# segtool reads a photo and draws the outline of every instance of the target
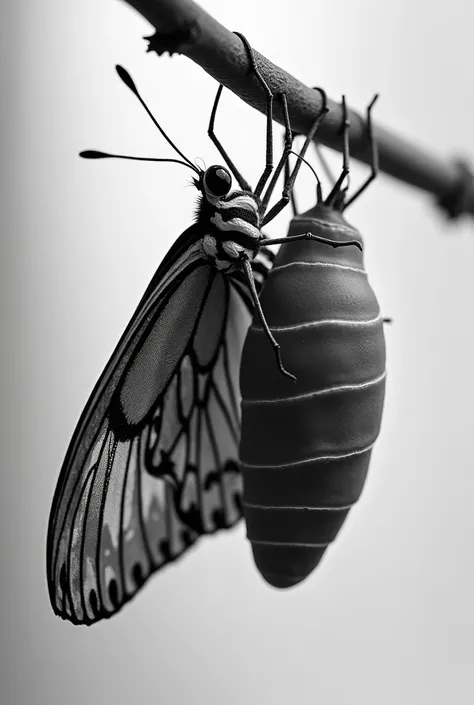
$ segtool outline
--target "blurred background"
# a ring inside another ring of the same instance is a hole
[[[265,584],[254,567],[242,525],[227,534],[202,540],[194,551],[153,579],[117,617],[90,628],[75,627],[56,618],[50,608],[45,575],[45,539],[51,499],[67,445],[85,401],[160,260],[175,238],[190,224],[196,194],[184,169],[172,165],[82,161],[77,152],[89,148],[152,156],[171,156],[171,151],[113,69],[116,62],[126,66],[161,123],[186,154],[213,164],[218,155],[206,135],[216,83],[187,57],[146,55],[142,36],[153,33],[147,22],[123,2],[86,0],[74,4],[53,0],[36,3],[24,1],[0,8],[2,96],[1,125],[1,297],[2,335],[0,541],[1,705],[121,705],[127,703],[232,705],[265,703],[399,705],[470,702],[474,695],[474,554],[474,466],[472,454],[474,325],[472,312],[474,220],[450,226],[424,194],[382,175],[348,213],[348,219],[365,235],[367,268],[384,314],[395,320],[387,330],[388,383],[382,432],[374,451],[365,491],[318,570],[298,588],[280,592]],[[309,85],[322,85],[334,100],[346,92],[350,106],[362,111],[376,91],[381,95],[373,114],[378,122],[442,155],[474,155],[472,57],[473,4],[458,0],[445,5],[423,1],[320,3],[242,0],[237,4],[203,0],[201,4],[229,29],[242,31],[260,52]],[[218,135],[252,184],[264,165],[264,118],[225,90],[216,128]],[[314,177],[303,167],[297,190],[301,206],[310,206],[314,196]],[[285,235],[290,214],[288,209],[274,222],[271,235]],[[353,186],[368,172],[366,167],[353,167]],[[339,169],[339,155],[330,160]]]

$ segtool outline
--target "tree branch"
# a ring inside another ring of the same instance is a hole
[[[156,51],[159,56],[165,52],[183,54],[201,66],[204,70],[254,108],[266,113],[265,97],[260,85],[248,71],[248,60],[241,40],[214,19],[191,0],[124,0],[148,20],[157,30],[149,39],[150,45],[147,51]],[[397,179],[434,195],[438,204],[452,219],[465,213],[474,214],[474,176],[467,162],[463,160],[448,162],[428,153],[418,146],[376,124],[373,128],[379,151],[379,166],[381,171]],[[254,50],[258,64],[274,95],[282,92],[286,93],[293,131],[307,135],[322,106],[322,99],[318,92],[305,85]],[[343,148],[340,133],[342,122],[341,104],[328,100],[329,111],[317,134],[318,141],[339,152]],[[350,108],[350,134],[351,156],[367,164],[370,158],[365,119]],[[283,116],[279,100],[274,102],[274,118],[283,125]]]

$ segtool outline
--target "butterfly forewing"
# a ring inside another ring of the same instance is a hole
[[[251,318],[251,298],[240,274],[220,274],[201,254],[198,229],[194,225],[175,243],[155,275],[85,407],[67,453],[52,506],[48,536],[48,578],[52,605],[57,614],[73,622],[89,624],[112,615],[123,606],[155,571],[184,553],[201,535],[232,526],[241,517],[241,477],[238,465],[240,418],[239,368],[242,348]],[[255,260],[256,285],[260,288],[273,258],[272,252],[262,250]]]

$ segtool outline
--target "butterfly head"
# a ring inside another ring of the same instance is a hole
[[[205,232],[202,242],[203,253],[219,270],[232,271],[240,268],[243,259],[253,260],[258,251],[262,235],[260,231],[260,201],[251,191],[236,191],[231,194],[232,180],[229,170],[223,166],[213,165],[204,171],[197,186],[202,191],[203,199],[201,210],[201,219]]]
[[[232,178],[228,169],[219,165],[213,165],[205,170],[202,174],[200,187],[206,200],[212,205],[216,205],[220,199],[225,198],[229,193],[232,187]]]

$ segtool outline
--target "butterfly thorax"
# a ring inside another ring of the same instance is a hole
[[[243,259],[253,260],[257,253],[262,235],[260,230],[259,201],[252,193],[242,191],[220,198],[210,200],[206,194],[201,201],[198,218],[203,227],[204,235],[201,243],[203,255],[212,261],[218,270],[231,271],[241,268],[241,263]]]

